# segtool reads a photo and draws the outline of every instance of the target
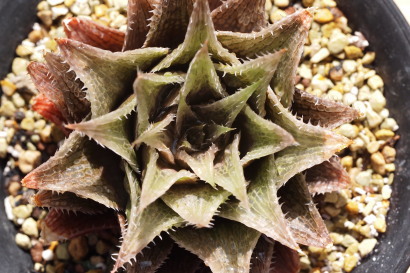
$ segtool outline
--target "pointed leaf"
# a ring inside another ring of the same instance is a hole
[[[251,259],[251,268],[250,273],[263,273],[270,272],[271,267],[273,262],[272,257],[273,259],[274,247],[276,244],[269,239],[264,236],[261,236],[258,241],[253,252]]]
[[[212,11],[222,4],[222,0],[208,0],[209,6],[211,11]]]
[[[174,48],[183,42],[186,31],[188,26],[193,4],[193,0],[175,0],[171,1],[163,1],[158,5],[156,5],[153,11],[153,15],[150,19],[149,28],[144,47],[165,47]]]
[[[196,53],[207,40],[208,42],[209,52],[212,54],[213,58],[222,62],[234,64],[239,62],[234,55],[228,52],[218,41],[215,36],[213,24],[210,17],[210,11],[207,1],[198,0],[200,1],[195,1],[186,33],[184,42],[163,59],[152,71],[155,72],[169,67],[175,65],[187,64],[194,57]]]
[[[120,31],[100,24],[94,21],[84,18],[72,17],[63,21],[63,25],[67,38],[78,41],[91,46],[106,50],[114,51],[121,51],[124,43],[125,34]]]
[[[359,113],[356,109],[349,107],[344,104],[318,97],[307,92],[295,88],[294,100],[292,107],[292,112],[303,118],[304,122],[310,122],[315,125],[319,125],[326,128],[333,129],[343,124],[348,123],[359,117]]]
[[[148,68],[166,54],[169,50],[162,48],[158,48],[136,49],[131,51],[121,52],[112,52],[93,47],[79,42],[67,39],[58,39],[57,41],[60,49],[65,59],[82,81],[87,89],[87,98],[91,104],[91,110],[93,118],[100,116],[109,112],[119,105],[121,101],[131,88],[132,82],[138,68],[144,70]]]
[[[179,229],[170,235],[179,245],[197,255],[211,268],[212,272],[217,273],[235,272],[240,273],[248,273],[250,268],[250,260],[252,252],[261,234],[257,231],[249,228],[241,224],[231,221],[225,220],[217,223],[212,229],[199,229],[187,228]]]
[[[294,79],[296,75],[296,70],[299,63],[303,48],[304,43],[312,20],[312,14],[307,10],[302,10],[294,13],[266,28],[258,32],[246,34],[241,33],[223,32],[217,33],[218,40],[222,43],[222,45],[230,51],[235,53],[239,57],[245,58],[247,57],[254,58],[259,54],[272,53],[281,49],[286,48],[287,50],[278,67],[272,82],[275,93],[281,97],[281,103],[289,107],[292,100],[294,89]]]
[[[216,30],[222,30],[227,31],[247,33],[261,30],[262,28],[266,27],[268,22],[265,18],[265,0],[256,0],[252,1],[246,0],[227,0],[221,5],[211,13],[212,19]]]
[[[32,103],[31,108],[32,110],[37,112],[47,120],[55,124],[67,135],[69,134],[68,130],[63,125],[66,121],[62,114],[54,103],[48,99],[45,95],[46,94],[39,93],[34,99]]]
[[[195,255],[188,251],[184,249],[179,247],[175,244],[169,257],[157,272],[158,273],[196,273],[198,268],[202,261]]]
[[[221,208],[220,216],[239,222],[264,234],[269,237],[282,243],[294,249],[299,248],[290,231],[284,215],[278,202],[277,191],[275,180],[277,179],[275,169],[274,157],[272,155],[262,159],[257,169],[253,172],[256,176],[251,182],[248,189],[249,208],[246,208],[236,203],[228,203]]]
[[[306,171],[306,180],[309,191],[312,194],[319,194],[328,192],[337,191],[343,189],[348,188],[350,184],[350,177],[349,175],[342,165],[338,156],[332,156],[329,161],[325,161],[322,163],[311,168]]]
[[[242,139],[240,145],[241,150],[246,152],[245,156],[241,159],[241,163],[245,165],[254,160],[277,152],[291,145],[295,145],[296,143],[292,135],[287,132],[279,126],[270,121],[263,118],[256,114],[249,106],[246,106],[239,116],[238,121],[239,126],[241,129],[241,135]]]
[[[327,247],[333,243],[329,235],[327,229],[312,199],[307,187],[304,176],[300,174],[298,174],[289,181],[279,190],[278,195],[283,203],[282,205],[282,209],[286,216],[287,221],[289,222],[289,226],[296,241],[301,244],[312,246],[323,247],[321,248]]]
[[[31,172],[22,180],[22,184],[29,188],[49,190],[60,192],[71,192],[83,198],[88,198],[100,203],[108,207],[116,209],[124,208],[126,200],[125,193],[120,181],[122,176],[119,166],[119,160],[108,150],[102,148],[93,142],[81,137],[79,133],[73,132],[56,153],[53,157]]]
[[[274,254],[272,258],[273,262],[270,273],[299,273],[301,268],[299,255],[296,251],[285,246],[275,241],[274,248]]]
[[[81,132],[93,139],[98,143],[108,148],[126,160],[131,166],[137,167],[137,162],[136,155],[129,140],[130,133],[127,119],[127,115],[129,115],[135,110],[136,104],[136,99],[134,95],[132,95],[116,110],[109,113],[82,123],[70,124],[66,126],[67,128]]]
[[[230,193],[221,189],[217,190],[206,184],[200,183],[194,184],[185,184],[175,185],[162,196],[162,200],[190,224],[194,225],[199,228],[206,227],[210,227],[213,216],[217,213],[218,207],[227,199]]]

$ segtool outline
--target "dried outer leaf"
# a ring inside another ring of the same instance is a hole
[[[177,74],[169,74],[169,73],[162,75],[151,73],[139,73],[137,78],[134,83],[133,88],[137,98],[138,126],[138,135],[141,135],[144,131],[148,129],[150,121],[153,120],[155,114],[160,103],[158,99],[161,95],[162,92],[166,92],[167,87],[181,84],[185,81],[184,76]]]
[[[154,1],[150,0],[129,0],[127,10],[127,29],[125,35],[125,39],[123,49],[124,51],[129,50],[137,49],[142,47],[144,43],[149,30],[149,18],[153,15],[150,13],[153,9]]]
[[[300,244],[325,248],[332,244],[332,241],[329,235],[325,224],[314,203],[308,190],[304,176],[301,174],[297,174],[278,191],[278,195],[282,203],[282,209],[289,224],[290,229],[296,241]]]
[[[137,69],[146,70],[168,52],[168,49],[162,48],[156,48],[136,49],[131,51],[121,52],[112,52],[93,47],[70,39],[58,39],[57,42],[64,58],[82,81],[87,89],[87,98],[91,104],[92,118],[96,118],[113,110],[125,97],[132,88],[132,82],[135,77]]]
[[[222,0],[208,0],[208,3],[211,11],[212,11],[221,5],[222,5]]]
[[[301,267],[300,262],[300,257],[298,252],[283,245],[275,241],[274,248],[274,254],[272,259],[273,261],[271,269],[268,273],[296,273],[300,272]]]
[[[353,108],[337,102],[318,97],[314,95],[299,89],[295,89],[294,100],[292,106],[292,112],[300,117],[302,117],[305,122],[309,122],[315,125],[319,125],[329,129],[333,129],[343,124],[348,123],[356,119],[360,116],[358,111]]]
[[[275,243],[269,239],[262,235],[259,239],[253,251],[253,253],[251,259],[251,268],[250,273],[270,273],[270,270],[272,266],[273,261],[272,261],[274,250]]]
[[[110,208],[117,209],[124,209],[126,200],[125,192],[120,182],[122,175],[119,168],[119,159],[108,150],[102,148],[92,141],[86,139],[76,132],[73,132],[56,153],[53,157],[31,172],[22,180],[22,184],[28,188],[49,190],[59,192],[71,192],[83,198],[89,198]]]
[[[170,254],[174,244],[172,240],[168,236],[164,236],[164,238],[160,240],[156,240],[153,244],[148,247],[144,248],[141,253],[136,256],[136,261],[131,264],[127,264],[126,269],[126,273],[153,273],[157,272],[158,268],[164,263],[168,256]]]
[[[283,105],[287,107],[291,104],[293,96],[296,71],[303,50],[303,46],[312,20],[312,14],[307,10],[302,10],[294,13],[258,32],[246,34],[240,33],[235,33],[224,31],[216,33],[221,44],[231,52],[235,53],[238,57],[245,58],[254,58],[261,54],[270,53],[286,48],[287,50],[278,66],[271,84],[275,91],[279,96]]]
[[[246,165],[256,159],[275,153],[291,145],[297,144],[292,135],[290,134],[279,126],[272,122],[263,118],[255,113],[249,106],[245,106],[245,107],[239,116],[237,121],[239,129],[240,127],[242,140],[240,144],[240,150],[246,152],[245,156],[241,159],[241,164]]]
[[[348,146],[352,141],[336,133],[324,128],[305,123],[295,117],[285,108],[281,104],[272,90],[268,90],[267,109],[267,116],[293,136],[300,145],[294,146],[290,146],[275,154],[275,160],[276,170],[280,179],[276,183],[278,188],[296,174],[323,162],[327,160],[336,153]]]
[[[213,123],[227,127],[231,127],[238,115],[242,110],[245,106],[249,98],[260,88],[264,81],[260,80],[244,88],[239,90],[233,94],[229,96],[212,103],[204,105],[193,106],[192,109],[201,120],[207,123]]]
[[[90,106],[90,102],[86,98],[86,93],[83,89],[84,85],[77,77],[74,71],[70,70],[70,66],[63,60],[61,56],[48,52],[44,57],[50,72],[56,80],[56,84],[59,89],[63,95],[65,104],[69,113],[71,117],[71,121],[79,122],[85,118],[91,111]]]
[[[67,135],[69,134],[68,130],[63,125],[66,121],[62,114],[54,103],[47,98],[44,94],[40,93],[35,97],[31,107],[31,109],[35,111],[48,120],[56,125]]]
[[[260,31],[262,28],[266,27],[268,23],[265,17],[265,0],[228,0],[221,4],[217,9],[213,10],[211,14],[214,25],[216,30],[230,31],[235,32],[248,33],[256,31]]]
[[[179,247],[175,244],[169,257],[165,262],[159,269],[156,273],[196,273],[198,268],[202,261],[195,255],[188,251],[184,249]]]
[[[63,94],[59,88],[57,83],[57,79],[51,74],[47,66],[44,63],[32,62],[28,65],[27,70],[34,84],[41,94],[44,94],[45,97],[52,102],[62,115],[64,117],[64,121],[70,121],[70,116],[67,109],[64,98]]]
[[[186,31],[188,27],[190,16],[192,12],[193,4],[193,0],[161,0],[159,5],[155,5],[155,9],[153,11],[153,15],[150,19],[149,30],[143,47],[163,47],[174,48],[183,42]]]
[[[189,154],[183,150],[179,151],[177,155],[179,159],[185,162],[200,179],[208,183],[214,188],[216,187],[214,173],[214,163],[215,155],[218,149],[215,145],[211,145],[208,150],[204,152],[200,152]]]
[[[230,193],[221,189],[216,190],[207,184],[203,183],[197,183],[195,184],[181,184],[175,185],[170,189],[161,197],[163,201],[189,223],[189,224],[194,225],[199,228],[206,227],[210,227],[213,216],[216,215],[219,207],[228,197]]]
[[[78,41],[91,46],[106,50],[113,51],[111,52],[121,51],[124,43],[125,34],[123,32],[116,29],[105,26],[94,21],[89,19],[83,18],[73,17],[64,20],[63,25],[67,38]]]
[[[93,232],[110,229],[119,229],[119,225],[116,214],[112,211],[108,211],[102,214],[91,215],[79,212],[64,212],[61,210],[55,209],[51,209],[42,223],[41,237],[47,243],[54,241],[71,239],[83,235]]]
[[[275,169],[275,157],[271,155],[261,159],[254,173],[256,175],[249,185],[248,190],[249,208],[241,206],[237,203],[232,202],[224,204],[221,208],[220,216],[235,221],[239,222],[264,234],[269,237],[286,245],[294,249],[298,249],[299,247],[290,231],[287,221],[278,202],[276,182],[277,176]]]
[[[135,152],[131,145],[129,138],[131,132],[129,132],[129,123],[126,117],[134,111],[137,103],[135,95],[131,95],[118,109],[109,113],[93,119],[79,123],[66,125],[67,128],[81,132],[93,139],[99,144],[108,148],[120,156],[136,169],[137,166],[137,161]]]
[[[202,101],[207,101],[211,99],[219,99],[227,95],[226,94],[220,82],[213,64],[209,56],[207,42],[205,45],[201,47],[195,55],[189,66],[185,82],[180,92],[177,114],[177,131],[181,133],[183,123],[186,123],[195,116],[192,112],[189,105],[200,103]]]
[[[215,167],[214,173],[215,177],[214,179],[215,183],[231,193],[241,202],[241,206],[248,207],[249,204],[246,189],[247,183],[245,179],[242,165],[240,160],[239,147],[239,135],[235,135],[235,136],[231,144],[229,144],[226,148],[221,162],[217,163]]]
[[[79,197],[73,193],[69,192],[59,193],[47,190],[41,190],[34,195],[32,200],[35,206],[44,207],[56,209],[61,210],[67,212],[80,212],[86,214],[97,214],[106,212],[107,208],[100,204],[90,199],[84,198]]]
[[[150,157],[147,165],[145,169],[146,171],[143,179],[142,186],[141,196],[139,206],[140,211],[144,210],[145,208],[159,198],[168,191],[171,187],[173,185],[179,181],[190,180],[196,179],[196,176],[192,173],[186,170],[177,171],[174,169],[159,166],[158,163],[159,154],[152,148],[150,151]]]
[[[312,194],[319,194],[328,192],[337,191],[343,189],[348,188],[351,182],[349,175],[342,165],[338,156],[332,156],[329,160],[315,166],[311,168],[306,171],[306,180],[309,191]]]
[[[228,63],[235,64],[239,63],[239,60],[219,43],[215,35],[214,27],[210,17],[210,11],[207,1],[197,0],[194,4],[184,42],[181,44],[163,59],[151,72],[156,72],[162,70],[174,65],[180,65],[189,63],[197,52],[207,40],[208,44],[209,50],[213,58],[224,63]]]
[[[120,267],[124,267],[126,263],[136,260],[136,255],[144,249],[155,237],[160,236],[161,231],[167,231],[183,224],[184,220],[175,213],[160,200],[158,200],[147,207],[140,213],[139,205],[138,204],[141,190],[139,186],[136,174],[131,167],[125,164],[126,179],[125,183],[130,193],[130,199],[127,210],[128,220],[128,227],[118,254],[116,262],[112,271],[110,272],[115,273]]]
[[[178,229],[177,232],[171,233],[171,237],[175,240],[177,244],[195,254],[201,259],[210,267],[213,273],[237,272],[238,273],[248,273],[250,269],[250,261],[253,250],[260,236],[260,233],[239,223],[227,220],[216,223],[212,229],[196,229],[189,227]]]

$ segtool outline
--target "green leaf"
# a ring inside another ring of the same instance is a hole
[[[92,141],[86,139],[76,132],[73,132],[56,153],[53,157],[31,172],[22,180],[22,184],[29,188],[49,190],[59,192],[71,192],[83,198],[88,198],[113,209],[124,209],[126,201],[126,193],[120,182],[122,174],[119,168],[119,159],[108,150],[102,148]]]
[[[211,268],[212,272],[217,273],[235,272],[240,273],[248,273],[250,269],[250,261],[252,252],[260,236],[259,232],[249,228],[239,223],[225,220],[217,223],[212,229],[203,229],[185,228],[179,229],[170,236],[182,247],[197,255]]]
[[[209,51],[215,59],[225,63],[230,63],[234,64],[239,62],[233,54],[232,54],[221,45],[216,38],[213,24],[210,15],[209,5],[207,1],[196,1],[193,6],[193,10],[191,14],[190,20],[185,37],[184,42],[163,59],[151,72],[154,72],[162,70],[174,65],[188,64],[206,41],[208,42]]]
[[[254,1],[244,0],[227,0],[221,5],[211,13],[212,19],[214,23],[216,30],[220,30],[236,32],[247,33],[258,31],[267,26],[268,23],[265,17],[265,0],[258,0]]]
[[[286,219],[278,202],[276,182],[277,176],[275,169],[274,157],[271,155],[262,159],[254,172],[255,176],[251,181],[248,190],[249,208],[241,206],[237,203],[228,203],[221,208],[220,216],[243,224],[258,231],[275,240],[294,249],[299,248],[291,233]]]
[[[256,159],[275,153],[291,145],[297,144],[292,135],[287,132],[279,126],[270,121],[263,118],[256,114],[249,106],[246,106],[238,118],[238,125],[241,129],[241,150],[246,151],[245,155],[241,160],[241,164],[246,165]]]
[[[308,190],[304,176],[300,174],[298,174],[289,181],[279,190],[278,194],[282,203],[282,209],[286,216],[287,221],[289,222],[289,226],[296,241],[301,244],[325,248],[332,244],[332,242],[324,222],[315,205]]]
[[[131,51],[121,52],[112,52],[93,47],[79,42],[67,39],[58,39],[57,41],[61,52],[65,59],[81,80],[87,90],[87,98],[91,104],[92,118],[96,118],[113,110],[124,98],[131,89],[132,83],[135,77],[137,69],[146,70],[153,64],[168,53],[168,49],[162,48],[156,48],[136,49]]]
[[[137,166],[137,161],[135,152],[132,147],[129,139],[131,132],[129,132],[129,123],[126,117],[134,111],[137,103],[135,95],[132,95],[116,110],[109,113],[82,123],[70,124],[66,126],[67,128],[81,132],[93,139],[102,146],[105,146],[126,160],[131,165],[136,168]]]
[[[243,169],[242,165],[240,161],[239,146],[239,135],[235,135],[233,142],[229,145],[226,148],[221,162],[216,164],[214,172],[215,176],[214,180],[216,184],[222,187],[226,190],[232,193],[237,199],[241,201],[241,205],[248,208],[248,198],[246,190],[247,183],[244,176]]]
[[[245,34],[243,33],[235,33],[224,31],[217,33],[218,40],[222,43],[222,45],[230,51],[235,53],[238,57],[245,58],[254,58],[261,54],[272,53],[285,48],[287,50],[278,66],[272,82],[272,86],[275,92],[281,99],[282,104],[287,107],[291,105],[294,89],[296,72],[302,53],[305,40],[312,20],[312,16],[309,10],[302,10],[294,13],[258,32]]]
[[[206,184],[202,183],[197,183],[193,184],[176,184],[161,197],[163,201],[189,223],[199,228],[204,227],[210,227],[213,216],[216,214],[219,207],[228,197],[230,193],[221,189],[217,190]]]

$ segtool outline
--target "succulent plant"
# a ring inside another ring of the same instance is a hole
[[[59,53],[46,53],[44,63],[31,63],[28,70],[39,92],[32,108],[61,128],[67,137],[55,155],[25,177],[22,182],[24,186],[40,190],[33,198],[34,204],[51,209],[43,222],[42,237],[48,241],[71,238],[98,229],[121,228],[122,238],[118,255],[112,273],[126,266],[128,272],[208,272],[201,260],[214,272],[297,272],[299,244],[323,247],[331,243],[326,227],[310,195],[344,188],[349,182],[348,176],[334,154],[348,145],[350,141],[331,130],[357,117],[357,112],[341,104],[316,97],[294,88],[296,72],[311,21],[310,10],[300,10],[273,24],[268,24],[265,18],[264,0],[208,0],[130,0],[128,6],[128,27],[125,34],[86,19],[70,18],[63,23],[68,38],[57,39]]]

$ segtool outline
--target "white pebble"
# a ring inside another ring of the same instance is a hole
[[[21,233],[17,233],[15,237],[15,241],[18,246],[23,249],[28,250],[32,246],[30,238],[26,235]]]
[[[359,244],[358,249],[359,251],[361,256],[363,257],[370,253],[373,250],[377,243],[377,239],[371,238],[369,239],[365,239]]]
[[[344,104],[349,106],[353,104],[353,103],[357,101],[357,97],[351,93],[347,93],[343,95],[343,102]]]
[[[367,82],[370,87],[374,90],[378,89],[384,86],[384,83],[382,79],[379,75],[375,75],[371,77],[370,77]]]
[[[329,50],[326,48],[321,48],[316,54],[311,57],[311,63],[318,63],[328,57],[330,54]]]
[[[331,81],[320,74],[316,74],[312,79],[311,84],[312,89],[318,89],[322,91],[322,92],[326,92],[328,89],[333,87],[334,85]]]
[[[375,128],[382,123],[383,120],[381,116],[379,115],[369,106],[368,108],[367,106],[367,110],[366,117],[368,122],[369,128],[373,129],[374,128]]]
[[[393,131],[395,131],[399,129],[399,127],[396,121],[392,118],[386,118],[381,125],[380,124],[381,129],[389,129]]]
[[[386,108],[385,108],[381,110],[379,114],[383,119],[385,119],[389,117],[389,110]]]
[[[347,123],[349,124],[345,124],[341,125],[338,131],[339,131],[339,133],[348,138],[350,138],[352,139],[357,137],[358,133],[357,127],[354,126],[354,125]]]
[[[343,70],[347,73],[351,73],[355,72],[357,68],[357,64],[356,61],[352,60],[345,60],[342,65]]]
[[[45,261],[49,261],[53,260],[54,256],[54,254],[52,250],[51,249],[47,249],[42,252],[42,257]]]
[[[8,220],[12,221],[14,219],[14,215],[12,211],[12,207],[10,201],[10,196],[9,196],[5,198],[4,201],[5,210]]]
[[[367,111],[366,105],[361,101],[357,101],[353,103],[352,107],[357,110],[357,111],[361,113],[361,115],[365,116],[365,115]]]
[[[392,189],[391,186],[387,185],[384,185],[382,189],[382,195],[383,199],[388,199],[390,198],[392,193]]]
[[[364,218],[363,220],[368,224],[370,225],[373,224],[376,219],[376,216],[373,214],[371,214],[365,217]]]
[[[342,101],[343,97],[343,95],[338,91],[334,90],[330,90],[327,94],[326,97],[331,100],[339,102]]]
[[[58,5],[64,3],[64,0],[47,0],[47,1],[51,6]]]
[[[357,86],[353,86],[350,91],[350,93],[356,96],[358,95],[359,90]]]
[[[384,109],[384,108],[386,104],[386,100],[383,94],[378,90],[375,90],[371,95],[369,99],[370,104],[374,111],[379,112]]]
[[[356,175],[355,180],[357,183],[363,186],[368,186],[370,184],[371,180],[371,172],[369,171],[363,171]]]
[[[289,4],[289,0],[274,0],[274,5],[275,5],[280,8],[284,8],[288,6],[289,6],[290,2]]]

